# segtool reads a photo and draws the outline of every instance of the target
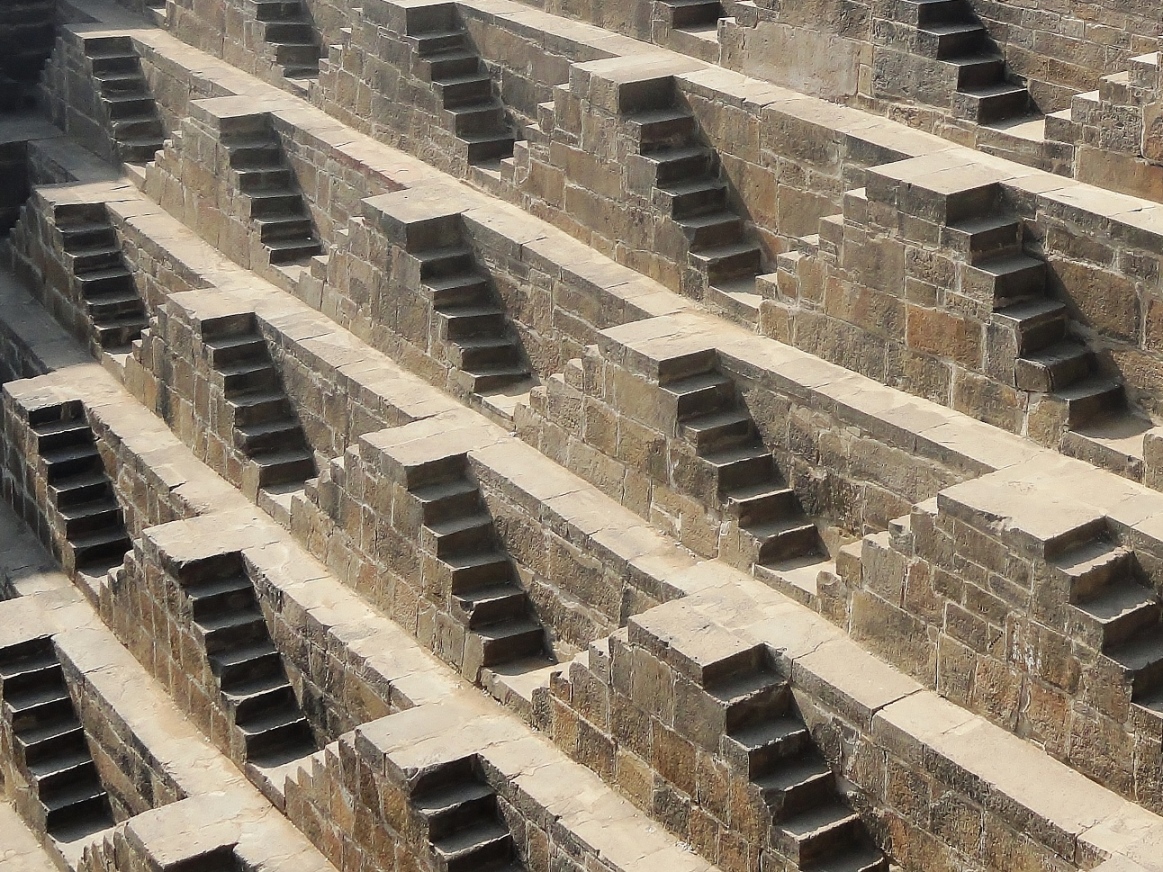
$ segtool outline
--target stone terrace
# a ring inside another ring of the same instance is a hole
[[[1158,326],[1163,220],[1159,181],[1159,21],[1132,5],[1096,0],[1070,11],[963,0],[790,5],[736,0],[638,0],[628,6],[495,0],[165,0],[21,0],[0,35],[22,49],[0,88],[0,447],[0,846],[5,869],[129,872],[487,870],[573,871],[1163,870],[1163,463]]]

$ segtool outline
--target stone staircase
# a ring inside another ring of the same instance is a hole
[[[442,764],[419,779],[411,796],[412,807],[417,813],[434,855],[436,868],[444,872],[461,872],[465,870],[484,872],[523,872],[524,867],[518,859],[514,840],[500,812],[496,792],[483,777],[475,758],[470,757]]]
[[[130,163],[143,163],[153,160],[156,152],[162,148],[165,135],[163,123],[145,77],[132,39],[126,36],[86,39],[85,51],[94,79],[97,83],[101,102],[107,116],[120,160]]]
[[[1048,296],[1048,264],[1026,252],[1022,223],[1000,212],[990,203],[956,208],[955,217],[944,229],[944,242],[964,260],[951,301],[956,306],[983,306],[989,311],[988,340],[997,351],[995,368],[1000,367],[1003,357],[1013,361],[1013,371],[996,374],[1021,390],[1052,395],[1065,404],[1067,426],[1073,429],[1126,408],[1122,384],[1099,373],[1095,356],[1085,343],[1070,335],[1068,310],[1065,304]],[[974,199],[972,190],[959,200],[969,203]]]
[[[420,261],[420,280],[431,299],[441,341],[447,343],[450,363],[468,377],[470,390],[475,393],[487,392],[528,380],[531,373],[523,354],[519,339],[504,310],[497,302],[490,277],[477,266],[471,248],[462,243],[424,248],[418,251],[409,251]]]
[[[300,484],[316,474],[314,457],[263,337],[258,331],[253,316],[244,320],[228,319],[220,324],[203,323],[203,339],[208,351],[211,365],[220,375],[224,399],[230,408],[232,430],[235,446],[257,466],[259,488]]]
[[[691,374],[684,374],[660,384],[661,389],[671,395],[676,408],[678,432],[694,447],[709,485],[714,487],[714,500],[721,505],[726,515],[736,520],[746,543],[747,562],[763,574],[762,568],[821,555],[822,544],[816,527],[804,513],[794,492],[781,478],[771,453],[765,446],[750,414],[739,398],[734,382],[715,367]]]
[[[79,401],[36,411],[29,420],[37,445],[37,449],[47,482],[49,500],[59,519],[67,548],[72,554],[72,566],[89,575],[104,575],[109,569],[121,564],[131,545],[122,512],[95,442],[95,437]]]
[[[909,24],[915,25],[918,49],[934,59],[952,67],[955,72],[958,95],[954,100],[954,114],[980,124],[994,124],[1027,115],[1032,111],[1030,94],[1024,86],[1012,84],[1007,80],[1005,59],[991,48],[987,32],[975,15],[967,0],[903,0],[899,5]]]
[[[873,845],[860,818],[841,796],[832,770],[816,750],[811,734],[795,710],[789,683],[768,668],[759,649],[752,649],[746,657],[724,662],[728,669],[709,671],[702,687],[715,703],[724,727],[719,746],[729,765],[747,776],[752,790],[771,816],[770,844],[798,869],[820,872],[888,872],[888,860]]]
[[[56,0],[9,0],[4,4],[2,16],[3,26],[0,30],[0,111],[17,111],[25,108],[33,102],[33,96],[41,71],[51,54],[55,43]]]
[[[55,216],[55,225],[61,241],[67,266],[71,271],[81,306],[89,321],[92,339],[100,349],[123,353],[149,323],[146,309],[135,287],[133,277],[121,249],[119,240],[104,204],[87,204],[76,207],[58,207]]]
[[[246,215],[255,225],[272,265],[300,264],[322,252],[322,245],[315,235],[312,220],[291,169],[286,164],[276,134],[268,126],[257,132],[239,133],[223,137],[238,190],[246,201]]]
[[[635,113],[627,117],[646,167],[653,207],[671,219],[685,241],[690,266],[698,273],[704,286],[727,297],[755,298],[755,277],[762,269],[762,251],[758,245],[747,238],[743,218],[729,203],[727,184],[722,177],[716,152],[699,141],[697,121],[689,111],[672,104],[663,108]],[[672,257],[681,261],[681,253],[672,253]]]
[[[492,667],[544,654],[546,646],[545,631],[535,618],[529,596],[518,582],[513,564],[498,538],[493,519],[484,502],[479,488],[469,477],[466,458],[462,456],[450,458],[410,484],[409,491],[419,504],[422,519],[421,546],[439,561],[447,578],[453,614],[464,627],[479,650],[475,661],[482,667]]]
[[[1114,662],[1131,688],[1131,702],[1158,719],[1163,719],[1163,607],[1157,594],[1144,577],[1133,552],[1104,538],[1096,538],[1082,544],[1060,557],[1054,564],[1068,581],[1070,601],[1075,618],[1074,634]]]
[[[74,841],[113,826],[108,794],[102,784],[87,742],[86,735],[66,686],[63,672],[51,639],[39,638],[0,649],[0,694],[3,700],[3,715],[12,735],[15,763],[25,774],[42,810],[44,829],[57,841]]]
[[[449,131],[464,144],[469,164],[491,163],[512,156],[515,139],[503,105],[494,94],[492,78],[480,56],[470,42],[467,31],[457,21],[454,6],[431,7],[424,16],[410,17],[407,38],[417,57],[416,69],[420,76],[432,82],[433,88],[441,103]]]
[[[196,632],[200,636],[230,718],[245,750],[246,759],[259,765],[276,765],[311,754],[317,750],[313,734],[286,674],[280,654],[273,643],[251,581],[239,554],[224,559],[196,562],[182,569],[180,579]]]
[[[323,54],[323,49],[308,9],[301,0],[254,0],[254,7],[260,38],[269,48],[277,65],[281,67],[285,78],[299,81],[317,79],[319,75],[319,62]]]

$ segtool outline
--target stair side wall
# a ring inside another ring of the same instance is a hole
[[[40,81],[38,98],[54,125],[95,153],[114,164],[118,163],[117,147],[100,95],[100,89],[93,76],[85,51],[85,32],[66,26],[59,28],[54,50]]]

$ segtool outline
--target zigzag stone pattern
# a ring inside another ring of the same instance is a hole
[[[0,266],[0,865],[30,872],[939,872],[1163,872],[1163,399],[1163,174],[1159,21],[1103,0],[1069,12],[1049,0],[854,0],[843,7],[740,0],[630,0],[626,4],[505,0],[19,0],[0,22]]]

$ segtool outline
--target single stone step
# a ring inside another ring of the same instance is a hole
[[[109,270],[122,265],[122,253],[120,248],[117,244],[110,246],[103,246],[90,249],[77,249],[67,252],[73,272],[78,275]]]
[[[307,448],[300,448],[251,454],[251,460],[258,466],[260,487],[267,487],[294,482],[301,482],[313,477],[317,474],[313,451]]]
[[[688,28],[714,24],[723,16],[723,11],[719,0],[663,0],[663,4],[670,13],[671,27],[678,29]]]
[[[63,672],[55,651],[50,647],[37,653],[6,664],[0,670],[0,686],[6,699],[21,693],[42,691],[51,687],[63,686]]]
[[[156,116],[156,105],[153,99],[148,93],[138,94],[128,91],[122,91],[107,95],[103,95],[102,99],[107,113],[111,119],[120,119],[130,117]]]
[[[305,449],[306,443],[299,421],[292,416],[249,426],[235,427],[234,434],[235,446],[251,457],[264,452],[268,452]]]
[[[266,138],[241,138],[225,142],[229,154],[231,167],[241,175],[255,170],[278,169],[283,168],[281,150],[277,140]]]
[[[50,494],[58,509],[94,500],[104,495],[112,495],[112,485],[103,468],[75,475],[65,480],[49,485]]]
[[[524,590],[514,584],[510,583],[479,588],[456,595],[457,605],[464,618],[465,622],[470,629],[476,629],[503,621],[522,618],[526,616],[528,608],[528,599]]]
[[[833,773],[823,759],[812,753],[779,760],[766,772],[755,780],[772,815],[773,821],[785,820],[827,804],[834,798],[836,787]]]
[[[769,566],[780,562],[818,553],[820,546],[819,531],[803,514],[797,516],[760,523],[745,527],[745,531],[759,543],[756,563]]]
[[[971,263],[975,263],[987,257],[1006,256],[1020,253],[1022,241],[1022,224],[1011,216],[1005,214],[981,216],[962,220],[943,228],[943,243],[967,255]]]
[[[1092,354],[1086,346],[1072,341],[1062,341],[1048,347],[1021,357],[1016,361],[1015,374],[1017,387],[1022,390],[1041,392],[1052,392],[1059,391],[1087,377],[1092,369]]]
[[[734,279],[757,274],[762,268],[762,253],[758,246],[751,243],[743,242],[738,244],[718,246],[691,252],[691,261],[706,274],[708,283],[712,285],[717,285],[729,282]]]
[[[273,421],[288,417],[292,414],[290,400],[282,390],[259,389],[255,390],[239,391],[226,399],[233,411],[235,427],[243,428]]]
[[[490,283],[485,275],[472,271],[449,275],[443,275],[427,278],[423,281],[430,291],[433,305],[437,310],[460,305],[479,305],[490,302]]]
[[[42,800],[46,815],[45,820],[46,828],[50,833],[74,827],[80,824],[91,822],[93,830],[105,828],[113,823],[109,813],[107,794],[98,781],[88,781],[57,793],[48,800]]]
[[[466,32],[460,29],[453,30],[434,30],[426,33],[414,34],[409,34],[407,38],[413,42],[419,55],[423,57],[437,54],[441,54],[463,49],[465,44]]]
[[[658,189],[662,199],[660,208],[667,209],[676,220],[714,212],[721,212],[727,200],[725,183],[716,177],[706,176],[705,177],[675,182]]]
[[[921,47],[938,60],[946,60],[955,57],[974,54],[979,51],[985,40],[985,30],[980,24],[970,21],[929,25],[918,28]]]
[[[849,808],[838,801],[834,801],[792,816],[772,826],[772,844],[801,868],[811,868],[857,843],[861,833],[862,825],[858,816]]]
[[[185,592],[190,604],[192,618],[197,621],[225,612],[235,612],[245,610],[255,606],[255,594],[253,584],[246,575],[239,575],[216,579],[185,587]]]
[[[732,211],[720,210],[676,219],[676,223],[681,227],[691,249],[696,250],[703,250],[739,244],[743,236],[743,219]]]
[[[222,379],[224,392],[229,399],[244,391],[270,391],[280,387],[278,374],[269,358],[253,359],[248,358],[236,361],[217,368]]]
[[[469,163],[477,164],[512,157],[514,149],[515,138],[511,132],[506,129],[501,129],[494,132],[459,136],[467,145],[467,159]]]
[[[68,692],[62,682],[44,687],[31,688],[18,693],[6,694],[3,704],[12,730],[18,736],[55,724],[65,723],[76,720],[72,702]]]
[[[270,637],[262,611],[256,603],[243,610],[211,614],[198,621],[206,651],[212,655],[223,651],[240,647],[248,647]]]
[[[912,0],[905,5],[912,8],[914,17],[908,20],[919,27],[938,25],[963,21],[967,20],[966,6],[964,0]]]
[[[1104,650],[1124,644],[1140,633],[1152,628],[1162,632],[1160,617],[1163,613],[1158,598],[1151,589],[1139,584],[1130,578],[1125,578],[1120,582],[1109,586],[1098,596],[1076,607],[1097,625]]]
[[[513,856],[513,843],[508,829],[497,819],[477,821],[469,826],[458,829],[432,843],[439,866],[447,872],[474,872],[507,862]]]
[[[519,367],[523,373],[528,374],[521,364],[520,351],[513,338],[506,333],[501,335],[467,337],[458,341],[451,351],[452,363],[458,368],[474,373],[480,373],[487,369],[495,367]]]
[[[301,196],[298,191],[289,188],[281,189],[262,188],[248,193],[251,217],[267,219],[288,219],[292,218],[309,221],[305,213]]]
[[[220,688],[224,691],[273,674],[282,674],[282,665],[280,657],[269,637],[264,640],[247,646],[220,651],[210,656],[212,670],[218,676]]]
[[[324,248],[320,242],[308,234],[302,238],[291,238],[272,240],[263,240],[268,251],[271,264],[276,265],[283,264],[298,263],[320,254]]]
[[[122,291],[90,296],[85,301],[86,309],[91,318],[97,322],[106,322],[132,315],[142,315],[144,308],[142,301],[137,295],[135,291]]]
[[[295,180],[291,171],[284,166],[270,166],[258,167],[238,172],[239,189],[245,193],[252,194],[269,190],[278,190],[295,191]]]
[[[95,248],[113,248],[117,246],[118,239],[115,229],[107,222],[81,222],[76,224],[66,225],[58,224],[57,229],[61,236],[64,247],[67,252]]]
[[[667,383],[660,386],[665,392],[673,395],[676,399],[678,422],[683,423],[689,419],[721,411],[725,408],[733,408],[736,399],[734,383],[727,377],[718,372],[705,372]]]
[[[450,555],[470,553],[490,549],[496,540],[492,517],[485,511],[476,511],[470,514],[443,518],[433,523],[425,525],[425,544],[435,552],[442,559]]]
[[[721,448],[705,454],[700,454],[701,458],[712,467],[715,473],[719,494],[724,495],[734,489],[760,482],[773,480],[775,476],[775,467],[772,455],[762,443],[725,448]]]
[[[73,552],[75,564],[79,567],[121,558],[132,549],[132,544],[124,527],[119,524],[115,526],[93,532],[69,541],[69,545]]]
[[[1018,356],[1030,355],[1061,341],[1066,336],[1066,308],[1063,303],[1045,298],[1037,298],[1008,306],[993,313],[993,323],[1003,326],[1012,331],[1017,338]]]
[[[646,157],[656,163],[655,172],[655,184],[660,187],[680,180],[711,175],[714,168],[715,158],[713,150],[705,147],[693,145],[680,145],[651,151]]]
[[[959,90],[964,91],[991,86],[1005,81],[1005,59],[999,55],[984,53],[976,53],[952,58],[948,58],[944,61],[957,67],[957,86]]]
[[[101,348],[108,350],[128,347],[135,340],[139,338],[148,325],[148,320],[143,309],[135,313],[103,320],[93,325],[97,341]]]
[[[265,244],[269,245],[275,242],[284,241],[305,242],[311,240],[313,235],[313,224],[309,217],[301,213],[289,213],[259,216],[252,218],[254,225],[258,228],[259,238]]]
[[[1023,86],[1014,85],[1004,82],[998,84],[965,88],[960,92],[969,100],[974,112],[972,118],[980,124],[990,124],[1027,114],[1030,107],[1030,96],[1028,90]]]
[[[504,130],[504,108],[498,101],[490,100],[466,106],[456,106],[445,109],[452,117],[452,132],[459,137],[495,133]]]
[[[300,65],[305,66],[318,63],[321,52],[321,46],[308,37],[302,41],[269,41],[268,45],[272,48],[276,63],[283,65]]]
[[[474,260],[472,250],[464,245],[429,248],[412,254],[420,262],[420,278],[426,285],[435,280],[474,274]]]
[[[146,163],[155,160],[157,152],[163,149],[164,143],[160,136],[147,136],[140,138],[134,137],[119,139],[117,143],[118,156],[123,161],[129,163]]]
[[[479,56],[472,52],[458,48],[450,50],[440,51],[425,55],[425,60],[428,66],[429,78],[434,81],[440,79],[472,74],[478,72],[480,65]]]
[[[487,784],[477,780],[467,780],[454,783],[425,793],[412,799],[413,808],[426,820],[428,840],[432,842],[448,838],[455,832],[466,829],[483,819],[496,818],[496,792]]]
[[[110,119],[114,137],[119,140],[126,139],[138,139],[147,137],[160,139],[164,137],[164,129],[160,119],[155,113]]]
[[[790,698],[787,682],[775,674],[763,669],[747,671],[718,681],[705,688],[709,696],[718,701],[722,709],[724,721],[724,731],[734,737],[748,735],[747,729],[782,718],[786,715]]]
[[[455,341],[471,337],[503,334],[507,328],[507,318],[504,311],[491,303],[462,306],[452,306],[439,310],[438,314],[443,323],[442,334],[447,338]]]
[[[62,754],[30,764],[28,768],[39,795],[42,800],[80,783],[97,782],[97,771],[91,756],[86,748]]]
[[[119,265],[111,268],[75,276],[82,297],[86,298],[133,288],[132,275],[124,265]]]
[[[1091,376],[1054,393],[1067,402],[1069,427],[1075,428],[1092,421],[1097,418],[1117,412],[1125,407],[1125,400],[1122,386],[1113,380],[1099,376]]]
[[[512,562],[508,555],[495,549],[491,549],[464,555],[452,555],[445,559],[452,573],[452,591],[455,596],[468,593],[479,588],[511,581],[513,572]]]
[[[305,754],[316,749],[309,723],[300,710],[292,706],[286,706],[266,713],[243,724],[236,723],[236,727],[242,733],[248,759],[257,758],[293,747],[302,747]]]
[[[1104,539],[1094,539],[1074,548],[1054,560],[1054,566],[1068,578],[1070,583],[1069,597],[1071,603],[1080,604],[1101,595],[1108,586],[1133,572],[1133,553]]]
[[[16,746],[26,765],[30,766],[43,760],[87,749],[86,739],[83,727],[76,718],[72,717],[39,727],[25,730],[14,736]]]
[[[442,101],[442,105],[446,109],[462,106],[478,105],[491,102],[493,97],[491,76],[474,70],[468,73],[432,79],[435,92]]]
[[[811,738],[804,723],[796,718],[788,716],[766,718],[728,733],[724,748],[726,755],[731,762],[746,772],[748,779],[756,780],[782,760],[798,756],[811,746]]]
[[[37,451],[42,454],[55,450],[75,446],[92,444],[95,437],[87,421],[81,418],[51,422],[37,426],[33,429],[37,437]]]
[[[244,683],[223,691],[223,695],[228,707],[234,714],[236,723],[243,724],[261,718],[264,713],[275,710],[297,710],[298,704],[293,689],[282,670],[276,673]]]
[[[268,352],[265,340],[259,333],[247,333],[245,334],[210,337],[203,340],[205,347],[210,351],[210,363],[217,370],[228,364],[247,362],[258,364],[268,364]]]
[[[97,447],[92,441],[79,444],[68,445],[42,453],[41,457],[45,465],[48,483],[54,483],[73,475],[91,472],[103,468]]]
[[[681,423],[680,430],[684,438],[694,443],[699,453],[710,452],[730,447],[735,447],[756,439],[755,429],[750,415],[745,411],[734,408],[727,408],[707,414],[687,418]]]
[[[529,370],[520,362],[516,363],[478,366],[465,370],[472,380],[472,390],[476,393],[482,393],[495,390],[526,380],[529,376]]]
[[[967,296],[991,304],[996,308],[1002,308],[1010,303],[1029,298],[1043,297],[1046,289],[1046,262],[1021,254],[1015,254],[990,259],[966,268],[962,278],[962,292]]]
[[[257,21],[277,21],[297,18],[303,14],[301,0],[257,0],[254,5]]]
[[[727,512],[738,519],[740,527],[752,527],[758,524],[802,515],[795,493],[791,488],[781,485],[768,482],[760,482],[732,489],[725,494]]]
[[[520,618],[501,622],[474,629],[474,634],[480,639],[482,648],[482,666],[491,666],[540,654],[544,649],[544,629],[530,618]]]
[[[482,507],[478,486],[466,478],[457,478],[452,480],[419,487],[411,491],[412,496],[420,503],[422,522],[430,525],[452,517],[465,517],[478,515]]]
[[[1132,686],[1132,699],[1151,694],[1158,690],[1163,683],[1163,635],[1157,627],[1145,629],[1133,638],[1104,652],[1112,660],[1124,670]]]
[[[71,540],[96,531],[117,527],[123,529],[122,518],[122,511],[115,498],[110,494],[88,503],[80,503],[70,506],[58,508],[64,520],[66,537]]]
[[[695,120],[689,112],[671,108],[636,113],[626,118],[632,130],[636,132],[643,155],[667,148],[690,144],[685,140],[694,133],[696,127]]]

